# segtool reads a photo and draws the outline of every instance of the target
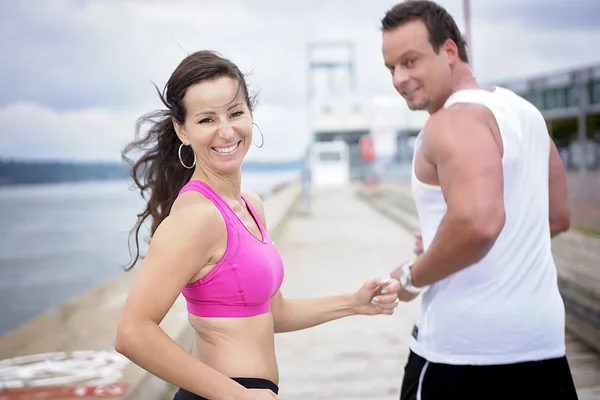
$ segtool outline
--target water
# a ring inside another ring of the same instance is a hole
[[[136,214],[143,210],[143,201],[137,192],[131,191],[129,181],[77,183],[5,187],[0,188],[0,217],[4,233],[0,245],[0,336],[33,318],[37,315],[105,282],[123,270],[122,266],[129,262],[128,235],[136,219]],[[271,188],[296,176],[296,171],[265,173],[244,173],[243,188],[262,194],[268,193]]]

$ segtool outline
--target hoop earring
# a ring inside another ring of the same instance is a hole
[[[264,143],[264,136],[260,128],[257,124],[253,122],[252,125],[256,126],[258,129],[260,133],[261,137],[261,144],[260,146],[256,145],[256,144],[252,138],[252,143],[255,144],[256,147],[261,148],[263,147]]]
[[[195,151],[194,153],[192,148],[192,151],[194,156],[194,160],[192,165],[191,166],[187,166],[183,161],[182,156],[182,149],[184,145],[182,142],[181,145],[179,147],[178,154],[180,162],[183,167],[187,169],[191,169],[195,167],[196,163],[196,158]]]

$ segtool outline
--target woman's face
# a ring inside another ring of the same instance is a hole
[[[252,127],[253,120],[252,113],[236,80],[229,77],[221,77],[216,79],[204,81],[193,85],[188,88],[183,99],[183,104],[186,110],[186,118],[183,125],[174,124],[179,137],[185,145],[190,144],[197,158],[196,164],[206,171],[226,175],[239,172],[243,160],[252,142]]]

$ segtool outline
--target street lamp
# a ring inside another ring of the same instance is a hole
[[[473,70],[472,46],[471,33],[471,15],[470,0],[463,0],[463,13],[465,28],[465,38],[467,46],[467,53],[470,65],[472,70]]]

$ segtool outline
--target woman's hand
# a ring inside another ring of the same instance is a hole
[[[392,315],[399,302],[397,293],[400,288],[400,284],[398,280],[391,278],[377,279],[365,282],[361,288],[353,295],[356,303],[355,308],[356,313],[362,315],[377,315],[381,314]]]

